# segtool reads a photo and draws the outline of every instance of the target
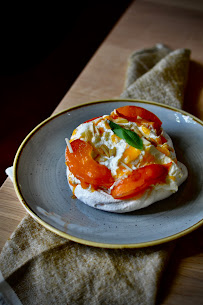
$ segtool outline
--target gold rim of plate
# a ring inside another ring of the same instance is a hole
[[[38,216],[29,208],[29,204],[25,201],[18,186],[17,172],[18,162],[19,158],[24,146],[35,132],[44,125],[59,116],[69,111],[82,107],[99,103],[115,102],[119,102],[140,103],[153,105],[164,108],[181,113],[182,114],[188,116],[198,123],[203,126],[203,122],[199,119],[191,114],[185,111],[168,105],[162,104],[156,102],[143,100],[133,99],[126,99],[116,98],[118,99],[113,99],[99,100],[77,105],[66,109],[46,119],[39,124],[28,134],[19,147],[15,156],[13,166],[13,178],[14,188],[18,198],[23,206],[30,215],[39,223],[45,228],[62,237],[73,241],[85,245],[103,248],[111,248],[115,249],[130,248],[142,248],[162,244],[179,238],[184,236],[200,227],[203,223],[203,219],[190,227],[180,232],[164,238],[159,239],[141,243],[123,244],[113,244],[96,242],[87,240],[70,235],[55,228],[48,224],[44,221]]]

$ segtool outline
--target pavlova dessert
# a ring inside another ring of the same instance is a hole
[[[162,123],[156,115],[149,111],[141,107],[133,106],[125,106],[114,110],[110,115],[105,115],[92,119],[81,124],[74,130],[70,139],[66,139],[67,146],[66,148],[65,157],[67,168],[67,177],[69,185],[74,195],[85,204],[95,208],[111,212],[124,213],[146,207],[155,202],[168,197],[177,191],[180,184],[184,182],[188,174],[186,167],[177,160],[172,141],[168,134],[162,128]]]

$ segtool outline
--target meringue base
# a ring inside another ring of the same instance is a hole
[[[91,207],[105,211],[119,213],[124,213],[133,211],[144,208],[156,202],[169,197],[174,193],[175,193],[174,189],[170,188],[170,185],[164,184],[158,184],[153,186],[149,189],[139,198],[133,197],[129,199],[115,199],[109,194],[100,189],[92,191],[92,190],[88,188],[86,189],[82,188],[80,184],[74,187],[68,181],[71,192],[74,188],[74,195],[81,201]],[[177,180],[177,186],[179,186],[187,179],[188,173],[186,166],[180,162],[178,162],[178,166],[180,167],[183,174],[182,177]],[[67,167],[67,179],[70,173]]]

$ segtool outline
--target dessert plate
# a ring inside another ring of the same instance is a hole
[[[14,162],[14,182],[15,190],[20,201],[30,215],[44,227],[65,238],[91,246],[113,248],[134,248],[145,247],[159,244],[176,239],[191,232],[203,224],[203,122],[186,112],[165,105],[143,101],[118,99],[93,102],[68,109],[42,122],[25,138],[18,150]],[[178,160],[187,166],[189,174],[187,179],[180,187],[178,192],[168,198],[153,204],[147,208],[124,214],[111,213],[91,208],[72,196],[66,177],[65,152],[66,145],[65,138],[70,138],[73,130],[81,123],[95,117],[110,113],[114,109],[128,104],[143,107],[157,115],[163,123],[163,127],[173,140]]]

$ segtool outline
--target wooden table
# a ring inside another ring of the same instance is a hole
[[[71,88],[67,93],[54,112],[54,114],[66,108],[91,101],[110,98],[119,96],[123,89],[127,59],[130,53],[135,50],[145,47],[150,47],[159,42],[163,43],[174,49],[183,47],[190,48],[192,52],[188,86],[186,92],[184,109],[194,114],[201,119],[203,119],[203,21],[203,3],[201,0],[197,1],[183,0],[138,0],[133,2],[127,10],[87,65]],[[172,257],[164,277],[158,304],[166,305],[181,304],[203,304],[203,264],[202,243],[203,227],[180,239],[177,244],[177,247]],[[12,183],[8,178],[2,186],[0,190],[0,250],[22,218],[25,216],[26,212],[17,199]]]

